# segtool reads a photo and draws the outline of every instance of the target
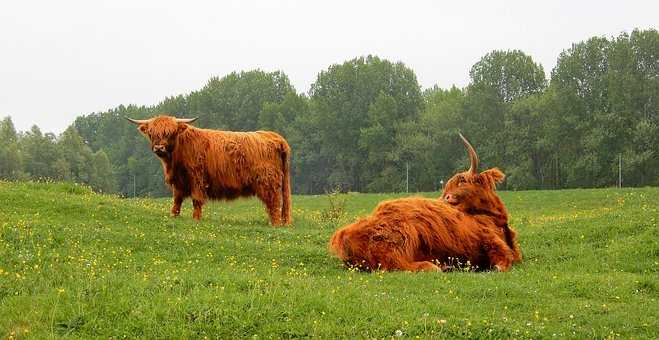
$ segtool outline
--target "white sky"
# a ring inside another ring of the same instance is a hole
[[[26,130],[35,123],[44,131],[61,132],[79,115],[106,110],[122,104],[153,105],[168,96],[182,94],[201,88],[211,76],[222,76],[231,72],[259,68],[267,71],[282,70],[288,75],[298,92],[307,92],[319,72],[331,65],[362,55],[374,54],[392,61],[401,61],[414,70],[422,87],[467,85],[469,68],[484,55],[495,49],[521,49],[543,65],[548,77],[560,52],[572,44],[593,36],[617,36],[620,32],[657,27],[659,22],[659,1],[450,1],[303,1],[166,1],[116,0],[54,1],[9,0],[0,2],[0,117],[11,116],[18,130]]]

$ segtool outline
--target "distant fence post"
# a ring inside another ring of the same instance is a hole
[[[406,193],[409,193],[409,161],[407,161],[406,164]]]
[[[620,152],[619,157],[619,161],[618,182],[618,188],[622,188],[622,155]]]

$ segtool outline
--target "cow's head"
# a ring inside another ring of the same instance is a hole
[[[138,126],[138,130],[148,138],[150,142],[152,151],[160,158],[165,158],[171,155],[176,143],[176,136],[187,128],[189,123],[193,122],[198,118],[186,119],[182,119],[164,115],[145,120],[138,120],[129,118],[125,118]]]
[[[442,197],[445,202],[466,213],[479,214],[487,214],[498,215],[505,214],[505,209],[501,201],[495,191],[496,184],[502,182],[506,176],[497,168],[489,169],[479,173],[478,169],[479,161],[478,157],[474,149],[464,136],[459,134],[468,152],[471,164],[468,170],[454,175],[445,185]]]

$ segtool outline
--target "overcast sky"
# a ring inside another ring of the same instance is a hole
[[[268,71],[283,70],[299,92],[307,92],[319,72],[329,66],[358,56],[372,54],[394,61],[401,61],[414,70],[422,87],[467,85],[469,68],[482,56],[495,49],[521,49],[543,65],[548,76],[560,52],[576,42],[595,36],[614,36],[634,28],[656,28],[659,21],[659,1],[450,1],[317,1],[140,1],[136,0],[34,1],[3,1],[0,5],[0,117],[11,116],[18,130],[26,130],[35,123],[45,131],[60,133],[79,115],[102,111],[124,104],[153,105],[168,96],[187,93],[202,87],[211,76],[222,76],[231,72],[258,68]]]

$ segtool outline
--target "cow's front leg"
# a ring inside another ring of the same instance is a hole
[[[171,209],[171,215],[172,217],[176,217],[180,215],[181,206],[183,201],[183,197],[182,193],[178,192],[179,191],[174,190],[174,200],[173,205]]]
[[[489,258],[491,267],[498,271],[505,272],[510,268],[514,259],[513,251],[506,243],[493,233],[488,233],[483,236],[483,244]]]
[[[192,177],[196,179],[194,179],[191,184],[191,196],[192,198],[194,211],[193,212],[193,219],[197,220],[201,220],[202,211],[202,207],[205,202],[206,196],[203,178],[200,176],[201,172],[197,171],[195,176]]]

